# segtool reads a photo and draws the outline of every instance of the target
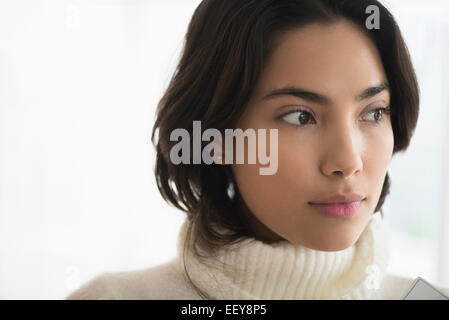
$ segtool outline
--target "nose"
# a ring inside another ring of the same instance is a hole
[[[363,166],[361,145],[359,142],[359,137],[355,131],[350,126],[346,125],[333,130],[330,130],[326,133],[327,137],[322,145],[323,149],[322,154],[322,161],[320,167],[322,173],[327,176],[339,176],[346,179],[356,174],[362,170]]]

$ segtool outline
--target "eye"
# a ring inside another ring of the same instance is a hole
[[[313,119],[313,117],[311,113],[305,110],[295,110],[284,114],[279,117],[283,119],[283,120],[287,122],[296,126],[304,126],[308,124],[311,119]]]
[[[389,106],[385,107],[383,107],[374,109],[370,111],[366,114],[371,115],[373,120],[367,120],[370,122],[379,123],[382,121],[383,117],[382,117],[384,114],[389,115],[391,114],[391,110]]]

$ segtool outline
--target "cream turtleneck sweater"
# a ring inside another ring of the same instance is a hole
[[[387,233],[380,217],[373,216],[355,244],[341,251],[320,251],[301,246],[296,246],[287,241],[283,241],[273,244],[269,244],[250,238],[231,247],[219,250],[218,255],[218,261],[229,266],[228,268],[218,263],[207,265],[189,254],[186,259],[188,272],[193,281],[203,290],[217,299],[370,299],[375,298],[385,273],[389,258]],[[182,258],[181,251],[184,243],[187,221],[181,228],[178,246],[178,255]]]
[[[414,279],[386,273],[389,258],[388,243],[388,233],[379,213],[375,213],[355,244],[341,251],[320,251],[300,246],[296,246],[287,241],[283,241],[268,245],[251,237],[231,247],[220,249],[216,259],[203,263],[189,252],[185,262],[182,253],[185,243],[185,236],[188,220],[182,225],[178,240],[178,256],[166,263],[153,267],[139,270],[119,272],[106,272],[94,278],[70,294],[66,299],[202,299],[186,279],[184,271],[184,263],[193,282],[212,299],[401,299]],[[435,286],[448,296],[449,289]]]

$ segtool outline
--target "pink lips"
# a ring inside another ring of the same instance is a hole
[[[357,210],[360,206],[363,199],[358,201],[351,202],[345,203],[336,203],[324,204],[320,204],[308,203],[322,213],[328,216],[338,218],[349,217],[355,214]]]

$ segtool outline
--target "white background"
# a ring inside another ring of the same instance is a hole
[[[176,254],[177,233],[185,215],[165,204],[158,192],[153,175],[154,153],[150,138],[156,106],[176,66],[188,23],[200,0],[8,0],[0,0],[0,299],[61,299],[81,284],[102,272],[131,270],[150,267],[166,261]],[[421,113],[417,129],[408,152],[394,157],[389,171],[393,186],[384,208],[385,220],[391,232],[391,272],[414,277],[420,276],[433,283],[449,286],[449,238],[442,237],[449,234],[449,204],[443,201],[449,197],[448,151],[449,65],[449,1],[384,1],[395,15],[408,43],[419,78],[422,96]]]

